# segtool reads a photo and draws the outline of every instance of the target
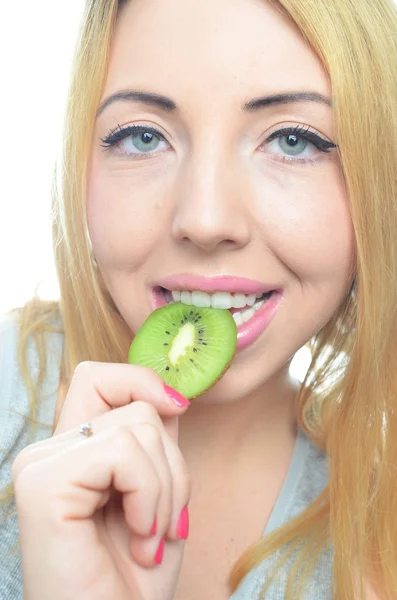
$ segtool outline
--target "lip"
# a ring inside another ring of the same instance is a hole
[[[281,290],[275,290],[272,295],[256,313],[251,319],[237,328],[237,350],[241,350],[249,346],[255,342],[265,330],[270,323],[277,311],[281,302],[283,295]]]
[[[245,278],[230,276],[221,276],[207,277],[190,274],[181,274],[168,277],[157,283],[156,285],[167,289],[171,291],[190,291],[195,290],[210,293],[221,291],[232,293],[242,293],[247,295],[252,294],[263,294],[278,288],[278,285],[266,284],[258,281]]]

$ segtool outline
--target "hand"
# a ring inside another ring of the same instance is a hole
[[[178,417],[186,411],[186,407],[179,407],[166,393],[162,381],[154,371],[139,366],[88,362],[80,364],[75,372],[53,438],[27,446],[17,457],[13,465],[13,477],[20,532],[25,600],[172,600],[176,588],[183,556],[184,542],[178,535],[178,524],[183,510],[190,498],[190,481],[187,466],[178,447]],[[88,438],[78,432],[79,424],[91,421],[94,435]],[[165,536],[164,559],[159,566],[154,559],[161,555],[161,540]],[[157,534],[150,535],[156,517]]]

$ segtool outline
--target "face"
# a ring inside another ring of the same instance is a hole
[[[349,292],[354,260],[353,232],[345,186],[334,138],[332,110],[325,99],[331,100],[331,84],[321,64],[292,22],[271,4],[254,0],[135,0],[126,5],[119,20],[112,46],[110,66],[101,104],[121,90],[156,95],[157,99],[136,95],[106,103],[97,119],[89,168],[87,210],[88,227],[96,260],[118,309],[132,331],[137,331],[153,309],[172,299],[165,289],[184,294],[185,302],[234,302],[238,327],[238,352],[226,376],[209,392],[211,398],[225,401],[246,395],[276,376],[300,347],[328,322]],[[313,93],[311,98],[280,99],[279,95]],[[258,301],[249,313],[249,306],[264,292],[273,292]]]

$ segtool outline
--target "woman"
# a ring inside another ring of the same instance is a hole
[[[1,446],[5,448],[1,484],[10,484],[12,470],[17,514],[3,512],[0,597],[33,600],[109,599],[143,600],[254,599],[389,599],[397,595],[396,446],[397,223],[395,184],[397,176],[397,10],[392,0],[207,0],[124,1],[88,0],[70,90],[59,192],[54,195],[54,246],[61,291],[60,307],[30,303],[2,332]],[[211,389],[190,404],[151,370],[125,364],[131,339],[151,312],[171,297],[166,290],[194,305],[194,291],[211,295],[224,291],[231,307],[238,297],[267,293],[266,319],[238,317],[238,353],[224,377]],[[314,358],[302,386],[288,372],[293,355],[310,342]],[[13,547],[19,527],[22,574]]]

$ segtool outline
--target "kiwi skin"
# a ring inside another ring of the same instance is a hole
[[[166,305],[152,312],[136,334],[131,344],[128,359],[129,364],[137,364],[151,368],[169,385],[190,400],[200,396],[217,383],[229,368],[236,352],[237,344],[237,326],[230,312],[224,309],[200,308],[176,302]],[[179,359],[182,373],[179,376]],[[179,339],[174,343],[179,334]],[[178,343],[182,338],[182,344]]]

